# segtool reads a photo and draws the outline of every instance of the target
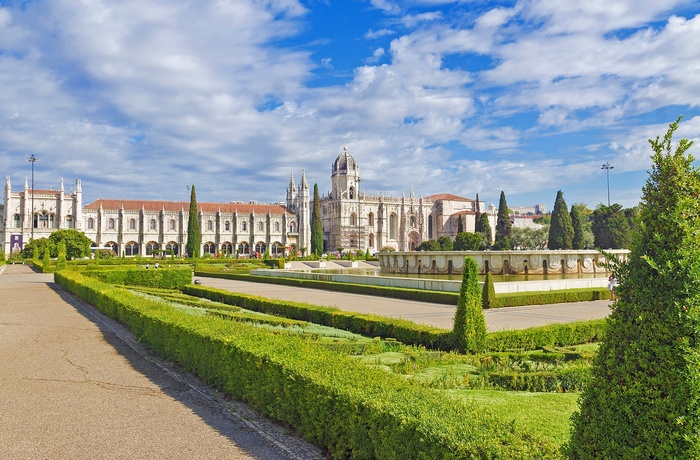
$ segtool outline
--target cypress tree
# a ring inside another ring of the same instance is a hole
[[[479,353],[485,349],[487,336],[484,316],[482,308],[481,294],[478,282],[478,267],[475,259],[468,257],[464,259],[463,278],[455,314],[453,331],[457,347],[462,353]]]
[[[48,245],[46,245],[44,249],[43,257],[42,270],[43,273],[50,273],[51,266],[50,265],[50,251]]]
[[[570,216],[573,229],[572,249],[583,249],[584,245],[584,224],[583,219],[578,207],[574,205],[571,206]]]
[[[474,233],[480,233],[484,230],[481,229],[480,218],[481,215],[480,208],[479,196],[477,192],[476,197],[475,219],[475,228]]]
[[[58,254],[57,258],[56,271],[59,271],[67,268],[66,255],[66,245],[65,241],[59,241],[57,248]]]
[[[549,232],[548,245],[548,249],[572,249],[572,243],[574,235],[574,229],[572,225],[572,220],[569,214],[567,206],[563,197],[563,192],[559,189],[555,202],[551,218],[551,222]]]
[[[188,229],[188,234],[186,246],[186,251],[189,257],[196,258],[200,256],[201,236],[201,230],[198,216],[196,194],[194,183],[191,188],[191,193],[189,210]]]
[[[482,249],[489,249],[492,244],[492,230],[489,222],[488,213],[485,212],[480,215],[479,220],[479,226],[480,230],[478,233],[482,235],[483,242]]]
[[[487,309],[496,307],[496,296],[493,278],[490,272],[487,272],[484,283],[482,293],[482,305],[483,309]]]
[[[511,222],[508,213],[508,209],[504,192],[502,190],[500,197],[497,219],[494,249],[501,250],[508,250],[512,249],[510,238],[511,234]]]
[[[461,215],[458,216],[457,229],[457,233],[463,233],[464,231],[464,227],[463,220]]]
[[[311,253],[317,257],[320,257],[323,253],[323,229],[321,215],[319,192],[317,184],[314,184],[314,188],[313,203],[311,219]]]
[[[700,285],[700,199],[700,171],[692,165],[694,157],[685,151],[693,144],[684,138],[672,149],[672,134],[677,129],[679,118],[669,129],[663,140],[650,140],[652,151],[652,169],[643,190],[638,232],[634,234],[629,258],[615,267],[614,272],[619,282],[611,314],[607,321],[607,330],[592,367],[592,379],[581,395],[579,412],[574,413],[571,437],[565,452],[572,458],[657,458],[694,459],[700,457]]]

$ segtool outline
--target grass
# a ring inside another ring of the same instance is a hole
[[[451,397],[475,402],[480,405],[485,406],[504,419],[513,420],[516,427],[541,433],[548,437],[561,446],[569,439],[570,419],[573,412],[578,409],[578,403],[579,393],[537,393],[491,390],[455,390],[444,390]]]

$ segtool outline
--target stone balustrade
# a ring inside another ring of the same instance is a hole
[[[595,274],[608,272],[604,265],[609,259],[598,250],[515,250],[513,251],[422,251],[400,252],[381,252],[377,254],[380,260],[381,271],[385,273],[416,274],[457,274],[462,273],[464,257],[473,257],[476,261],[481,275],[490,271],[493,274],[569,274],[584,273]],[[630,252],[626,249],[604,251],[619,260],[626,260]]]

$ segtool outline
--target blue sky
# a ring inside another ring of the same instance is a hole
[[[552,204],[560,189],[569,205],[583,202],[592,208],[607,201],[606,172],[600,165],[610,162],[610,199],[627,207],[637,204],[650,166],[648,138],[664,134],[670,122],[684,114],[677,136],[700,140],[700,3],[686,0],[590,0],[582,3],[551,0],[502,1],[392,0],[228,0],[188,2],[173,0],[46,0],[0,1],[0,166],[18,190],[32,171],[26,157],[35,154],[35,188],[57,188],[64,177],[67,189],[81,178],[85,204],[99,198],[189,200],[188,184],[196,184],[199,201],[245,201],[274,202],[283,200],[291,172],[298,183],[302,172],[324,193],[330,190],[331,163],[346,145],[358,162],[366,193],[387,195],[451,193],[496,203],[502,189],[510,205]]]

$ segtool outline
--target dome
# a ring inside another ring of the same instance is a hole
[[[343,152],[338,156],[333,165],[333,171],[344,170],[357,170],[357,165],[356,161],[353,157],[348,151],[347,147],[345,145],[343,148]]]

